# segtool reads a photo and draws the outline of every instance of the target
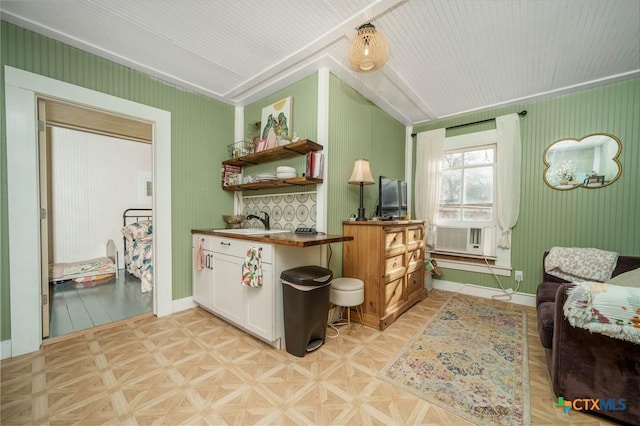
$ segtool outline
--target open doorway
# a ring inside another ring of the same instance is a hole
[[[40,213],[38,172],[37,111],[36,97],[40,95],[141,119],[153,125],[153,147],[154,271],[154,312],[158,317],[173,313],[172,294],[171,166],[171,113],[157,108],[101,93],[5,65],[5,95],[7,146],[8,226],[9,247],[11,339],[2,357],[13,357],[38,350],[42,342],[41,257],[38,248],[40,241]]]
[[[131,208],[145,208],[149,212],[148,223],[152,221],[152,126],[148,123],[105,112],[47,98],[39,100],[39,121],[44,124],[46,135],[41,136],[40,151],[41,198],[46,222],[42,227],[41,257],[48,260],[47,282],[43,282],[43,295],[49,289],[49,312],[43,312],[43,337],[53,338],[151,312],[153,308],[152,278],[143,286],[130,262],[131,255],[125,252],[126,245],[123,240],[123,212]],[[152,263],[152,233],[145,233],[145,243],[149,246],[148,262]]]

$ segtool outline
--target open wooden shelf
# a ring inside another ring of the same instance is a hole
[[[280,146],[256,153],[251,154],[244,156],[223,161],[223,164],[243,167],[265,163],[293,157],[305,154],[312,151],[321,151],[323,146],[306,139]],[[241,186],[245,185],[237,185]]]
[[[295,178],[264,181],[237,185],[223,186],[223,190],[228,191],[232,191],[255,190],[291,186],[300,186],[320,184],[324,182],[322,179],[311,178],[307,177],[295,177]]]
[[[312,141],[305,139],[297,142],[291,143],[263,151],[236,158],[223,161],[223,165],[230,165],[242,167],[255,165],[279,160],[307,154],[309,152],[323,150],[323,146]],[[266,189],[291,186],[297,186],[314,185],[323,183],[323,179],[304,177],[272,180],[234,185],[225,186],[221,187],[226,191],[236,191]]]

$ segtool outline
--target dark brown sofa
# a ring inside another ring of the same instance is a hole
[[[538,329],[541,341],[544,348],[551,382],[556,396],[561,397],[566,401],[575,401],[581,399],[597,399],[601,401],[597,409],[585,411],[607,417],[619,422],[640,426],[640,345],[610,337],[571,326],[563,313],[563,306],[567,296],[566,292],[572,285],[561,279],[546,273],[543,265],[543,282],[538,286],[536,298]],[[613,276],[635,269],[640,267],[640,257],[619,256]],[[591,403],[578,402],[577,407],[594,407]],[[545,252],[542,260],[546,257],[549,252]]]

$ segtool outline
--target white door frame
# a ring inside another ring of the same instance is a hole
[[[153,150],[154,272],[154,312],[158,317],[172,313],[171,152],[171,113],[166,111],[14,68],[5,65],[5,88],[9,245],[11,324],[11,357],[39,350],[42,340],[42,323],[40,301],[40,277],[39,182],[37,136],[37,95],[42,95],[137,118],[153,124]]]

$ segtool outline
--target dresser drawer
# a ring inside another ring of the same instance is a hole
[[[410,272],[417,269],[421,269],[424,265],[424,250],[421,248],[408,252],[407,271]]]
[[[387,256],[401,252],[404,252],[406,248],[405,233],[404,229],[392,228],[384,228],[384,235],[385,241],[384,245],[385,255]]]
[[[424,283],[424,272],[421,268],[412,272],[407,275],[407,292],[408,298],[414,293],[423,289]]]
[[[407,229],[407,244],[410,250],[417,248],[422,247],[424,243],[424,229],[421,225],[420,227],[412,227]]]
[[[403,301],[403,296],[404,276],[389,282],[385,284],[384,293],[385,291],[385,301],[384,306],[386,311],[388,310],[402,301]]]
[[[404,253],[398,255],[392,256],[385,259],[385,263],[384,276],[388,278],[392,276],[400,275],[404,274],[406,269],[405,266],[405,257]]]

